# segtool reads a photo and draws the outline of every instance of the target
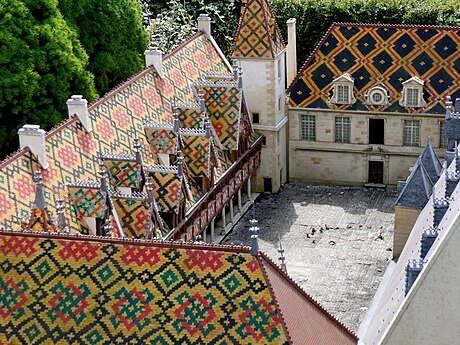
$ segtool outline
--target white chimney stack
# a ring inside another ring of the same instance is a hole
[[[200,14],[198,18],[198,30],[204,31],[209,38],[211,35],[211,20],[207,14]]]
[[[87,132],[91,132],[92,130],[91,123],[89,117],[87,101],[82,95],[73,95],[67,101],[68,112],[69,118],[76,115]]]
[[[289,86],[294,79],[297,73],[297,68],[296,45],[296,18],[290,18],[287,22],[288,34],[287,55],[286,53],[287,67],[287,85]]]
[[[26,124],[18,130],[20,149],[24,149],[25,147],[29,147],[30,151],[35,155],[39,163],[43,169],[47,169],[49,165],[46,158],[46,153],[45,136],[46,132],[37,125],[32,125]]]
[[[160,78],[164,78],[162,60],[162,51],[160,50],[156,47],[151,47],[145,51],[144,54],[145,55],[146,67],[149,67],[153,65],[153,66],[160,77]]]

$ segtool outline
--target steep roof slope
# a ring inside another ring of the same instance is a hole
[[[257,256],[252,256],[247,247],[238,247],[161,242],[133,241],[58,235],[12,232],[0,232],[0,329],[0,343],[40,344],[44,343],[113,344],[117,343],[174,344],[289,344],[281,317]]]
[[[342,344],[356,344],[358,339],[353,333],[331,315],[298,286],[290,277],[263,254],[260,256],[262,265],[274,296],[276,300],[290,337],[294,344],[311,345]]]
[[[63,122],[46,134],[46,149],[49,167],[42,172],[44,193],[45,198],[49,205],[54,205],[56,200],[60,198],[67,200],[66,218],[70,219],[70,229],[78,230],[78,222],[68,199],[65,184],[81,180],[98,180],[99,154],[132,154],[132,139],[140,137],[143,161],[147,166],[155,163],[143,126],[143,122],[173,122],[172,107],[177,103],[188,103],[195,100],[194,83],[211,73],[221,74],[230,72],[225,62],[209,39],[202,33],[197,33],[163,58],[163,66],[164,78],[160,78],[153,67],[146,69],[109,93],[89,107],[89,116],[93,131],[88,134],[76,117]],[[24,217],[28,217],[35,193],[35,189],[32,176],[40,167],[34,155],[27,148],[18,152],[0,163],[0,228],[11,229],[19,229]]]
[[[303,66],[289,88],[290,96],[289,105],[294,107],[333,109],[391,111],[400,112],[415,112],[444,113],[443,101],[449,92],[455,98],[460,96],[460,81],[454,77],[460,70],[460,29],[452,27],[418,26],[334,23]],[[354,94],[357,100],[353,105],[337,105],[328,101],[332,81],[345,73],[349,73],[354,79]],[[413,77],[417,77],[424,81],[424,97],[427,103],[425,108],[406,108],[399,105],[402,89],[402,83]],[[367,91],[371,88],[382,84],[390,93],[390,106],[373,106],[365,104]]]
[[[284,43],[271,8],[267,0],[248,0],[244,6],[240,20],[233,48],[233,55],[239,57],[246,57],[251,58],[255,57],[262,58],[274,58],[285,49]]]

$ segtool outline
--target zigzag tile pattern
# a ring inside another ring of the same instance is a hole
[[[179,204],[184,197],[185,190],[183,190],[183,179],[178,176],[177,173],[170,172],[154,171],[148,171],[148,175],[151,179],[153,189],[153,193],[158,206],[160,212],[177,212]]]
[[[239,26],[235,40],[233,55],[240,57],[255,57],[272,58],[276,57],[279,53],[285,49],[281,34],[277,26],[275,18],[269,5],[266,0],[249,0],[246,4],[241,17]]]
[[[460,28],[376,25],[334,24],[301,70],[291,86],[289,104],[294,107],[357,110],[374,110],[392,112],[425,112],[441,114],[445,112],[444,98],[450,93],[454,99],[460,96],[460,80],[457,76],[460,71]],[[354,79],[354,92],[357,102],[352,105],[335,105],[328,101],[332,81],[347,71]],[[423,108],[406,108],[399,105],[402,89],[402,83],[414,76],[421,78],[424,82],[424,97],[428,105]],[[382,83],[390,92],[390,106],[376,107],[364,104],[366,92],[371,88]]]
[[[59,198],[66,200],[66,216],[69,220],[70,231],[79,231],[79,226],[67,194],[66,184],[71,184],[77,180],[94,181],[98,180],[99,158],[101,154],[132,153],[132,139],[140,137],[143,163],[147,165],[158,163],[147,142],[142,122],[172,122],[171,104],[194,102],[193,83],[203,78],[208,73],[226,73],[228,69],[210,41],[202,34],[197,34],[178,49],[164,58],[163,65],[165,78],[161,79],[152,68],[144,71],[90,107],[89,111],[93,132],[87,133],[75,118],[62,123],[46,136],[46,148],[49,166],[47,170],[42,171],[45,199],[52,209]],[[40,167],[35,158],[27,149],[15,156],[6,160],[0,165],[0,228],[20,230],[22,221],[28,219],[35,194],[35,188],[31,177]]]
[[[135,161],[118,160],[112,159],[104,159],[104,163],[108,170],[109,174],[110,186],[122,187],[135,188],[137,187],[138,172],[140,168],[139,164]]]
[[[46,236],[38,237],[24,234],[0,233],[0,336],[0,343],[27,344],[63,343],[68,344],[243,344],[288,344],[288,338],[282,324],[281,318],[258,259],[247,252],[228,252],[221,249],[174,247],[145,242],[124,242]]]
[[[202,87],[205,102],[208,115],[213,126],[222,144],[224,150],[236,150],[238,147],[239,133],[238,131],[239,127],[242,93],[239,87],[219,85],[207,85]]]
[[[147,200],[129,198],[111,197],[115,210],[119,218],[120,223],[125,235],[129,238],[145,239],[148,228],[150,214],[149,210],[150,204]]]
[[[176,108],[175,110],[179,116],[180,123],[180,127],[182,128],[191,129],[202,129],[203,127],[203,114],[200,109],[190,108],[185,108],[179,107],[181,108]]]
[[[205,177],[210,178],[211,174],[212,165],[211,164],[211,159],[214,152],[212,145],[212,139],[209,139],[204,136],[181,136],[181,138],[184,143],[183,154],[188,167],[194,177]]]

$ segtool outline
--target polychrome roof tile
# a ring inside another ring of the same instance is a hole
[[[284,328],[281,316],[258,258],[250,254],[248,248],[165,243],[153,241],[122,241],[113,239],[72,237],[0,232],[0,286],[9,298],[0,298],[0,329],[9,331],[0,332],[0,343],[36,344],[69,342],[99,344],[113,343],[177,344],[181,343],[210,344],[289,344],[288,336]]]
[[[264,0],[248,0],[244,7],[237,32],[233,49],[233,55],[237,57],[251,57],[274,58],[285,49],[284,43],[268,1]]]
[[[293,107],[332,109],[363,110],[394,112],[417,112],[441,114],[445,113],[444,101],[449,93],[454,98],[460,97],[460,82],[456,77],[460,71],[460,29],[453,27],[440,27],[432,26],[360,24],[334,23],[301,69],[288,90],[290,92],[289,105]],[[349,73],[354,80],[354,95],[357,100],[353,105],[337,105],[329,102],[332,81],[345,73]],[[406,108],[399,104],[403,87],[402,83],[414,77],[424,81],[424,98],[427,103],[425,108]],[[366,103],[366,92],[377,85],[383,85],[390,93],[389,106],[373,106]]]
[[[99,158],[101,154],[112,153],[132,153],[132,139],[140,138],[141,142],[142,158],[145,165],[152,165],[158,163],[146,140],[143,122],[172,122],[172,104],[195,102],[195,97],[193,83],[205,77],[206,73],[227,73],[229,69],[205,34],[198,33],[163,58],[164,79],[159,78],[152,67],[143,71],[109,93],[89,107],[89,116],[93,132],[87,133],[75,117],[63,122],[46,134],[46,149],[49,166],[43,173],[43,185],[46,202],[53,206],[57,199],[68,200],[66,185],[79,180],[93,181],[98,180]],[[32,175],[40,167],[34,155],[27,148],[12,155],[0,163],[0,228],[14,229],[19,230],[23,221],[29,216],[34,194]],[[79,231],[79,224],[73,215],[72,207],[67,203],[65,213],[71,231]]]

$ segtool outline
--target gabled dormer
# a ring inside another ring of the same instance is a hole
[[[330,98],[330,102],[336,104],[348,104],[353,105],[356,101],[353,90],[354,86],[354,78],[348,73],[344,73],[344,74],[333,80],[331,88],[332,94]]]
[[[425,107],[427,104],[423,97],[423,93],[424,81],[418,77],[414,76],[407,80],[402,83],[403,88],[401,98],[399,104],[404,107],[419,108]]]

